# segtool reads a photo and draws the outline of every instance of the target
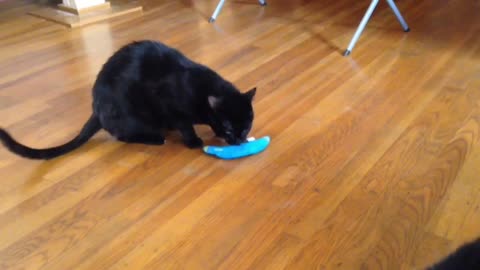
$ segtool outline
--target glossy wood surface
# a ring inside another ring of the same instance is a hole
[[[254,104],[256,115],[252,136],[271,135],[272,143],[263,154],[235,161],[216,160],[182,145],[177,134],[170,134],[164,146],[126,145],[101,132],[83,147],[61,158],[45,162],[24,160],[0,148],[0,269],[88,269],[349,269],[419,269],[439,259],[461,244],[480,235],[480,6],[474,1],[396,1],[412,31],[405,35],[385,2],[381,4],[350,58],[341,56],[370,1],[336,0],[271,0],[264,9],[254,1],[228,1],[215,24],[207,23],[217,1],[148,1],[144,2],[144,16],[132,18],[125,17],[73,30],[24,14],[35,7],[28,1],[8,1],[0,3],[0,123],[22,142],[32,147],[46,147],[64,143],[75,135],[91,113],[91,86],[100,67],[115,50],[131,40],[156,39],[178,48],[191,58],[210,66],[244,90],[257,85],[258,91]],[[209,143],[216,143],[209,128],[198,127],[199,134]]]

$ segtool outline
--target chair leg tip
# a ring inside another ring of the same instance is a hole
[[[345,51],[343,55],[345,56],[349,56],[351,53],[351,51],[349,50],[345,50]]]
[[[408,28],[403,31],[405,32],[410,32],[410,28],[408,26]]]
[[[209,21],[209,23],[211,23],[215,22],[215,19],[214,18],[210,18]]]

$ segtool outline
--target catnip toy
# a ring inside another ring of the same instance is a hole
[[[222,159],[227,159],[227,160],[240,158],[248,156],[257,154],[265,150],[270,142],[270,136],[266,136],[259,139],[249,138],[246,142],[239,145],[217,146],[206,146],[203,148],[204,152],[210,155],[215,156]]]

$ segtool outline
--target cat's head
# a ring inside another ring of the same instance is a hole
[[[225,139],[228,144],[237,145],[246,141],[248,134],[251,129],[254,117],[252,102],[256,92],[256,87],[244,93],[238,93],[240,92],[231,93],[221,96],[208,96],[208,103],[213,112],[212,123],[217,133],[217,135]]]

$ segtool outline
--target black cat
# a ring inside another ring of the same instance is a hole
[[[234,85],[206,66],[192,61],[177,50],[158,42],[148,40],[131,43],[118,50],[104,65],[98,75],[93,88],[93,113],[77,137],[63,145],[45,149],[35,149],[22,145],[12,138],[4,129],[0,129],[0,139],[9,150],[23,157],[34,159],[49,159],[57,157],[77,148],[86,142],[96,133],[103,128],[120,141],[130,143],[138,143],[159,145],[164,144],[164,130],[179,130],[185,145],[191,148],[201,147],[204,143],[196,134],[193,125],[198,124],[208,124],[218,137],[224,138],[228,144],[239,144],[245,141],[251,128],[254,116],[252,101],[256,92],[256,87],[244,94],[239,92]]]
[[[480,239],[467,243],[460,247],[451,254],[436,264],[428,268],[427,270],[480,270]]]

